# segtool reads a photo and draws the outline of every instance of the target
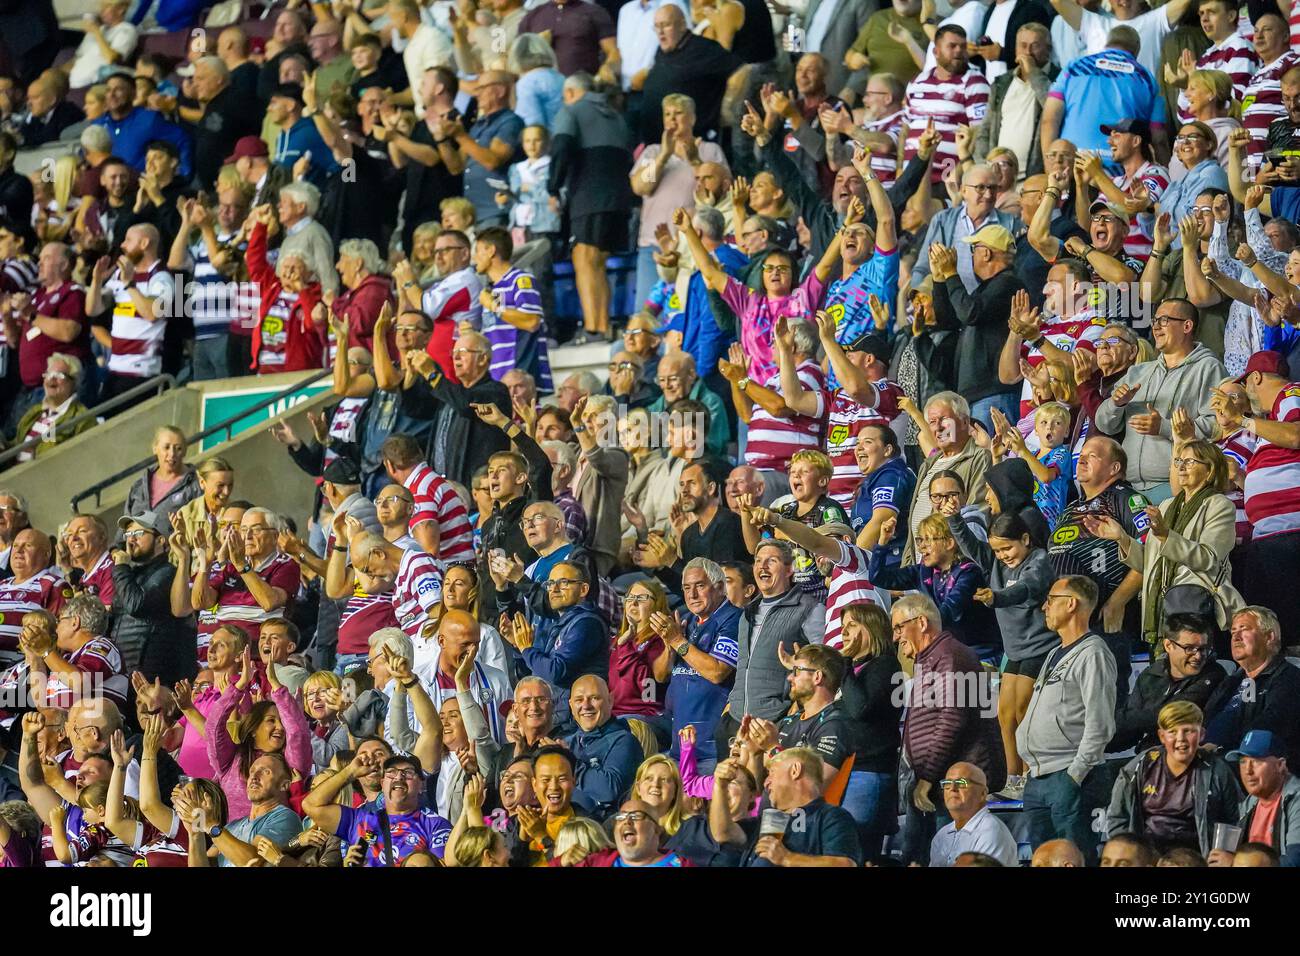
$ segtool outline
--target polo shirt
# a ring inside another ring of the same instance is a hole
[[[675,657],[665,701],[665,713],[671,717],[676,742],[676,731],[689,724],[695,726],[697,740],[704,741],[708,738],[726,703],[732,686],[732,678],[716,684],[702,676],[682,658]],[[728,602],[724,601],[703,624],[692,615],[686,627],[686,638],[696,648],[735,669],[738,663],[739,649],[737,639],[741,610]]]
[[[1100,125],[1128,118],[1147,120],[1154,127],[1165,124],[1165,102],[1150,71],[1131,54],[1122,49],[1108,48],[1103,51],[1079,58],[1066,66],[1051,87],[1048,96],[1063,101],[1065,112],[1060,138],[1067,139],[1083,150],[1109,151],[1108,137],[1100,131]]]
[[[508,176],[508,164],[496,170],[490,170],[469,156],[464,172],[464,196],[474,203],[478,228],[488,225],[505,223],[506,212],[494,202],[497,189],[488,184],[488,179],[503,180]],[[487,116],[481,117],[467,129],[470,136],[480,147],[487,148],[495,138],[511,146],[512,152],[507,160],[507,164],[523,160],[521,141],[524,124],[523,119],[507,107]]]
[[[302,820],[288,806],[280,805],[269,812],[254,819],[245,817],[235,821],[226,828],[231,835],[244,842],[252,844],[256,836],[266,836],[277,845],[283,846],[302,831]],[[223,855],[218,858],[221,867],[232,867],[236,865]]]
[[[855,823],[849,812],[840,807],[830,805],[820,797],[798,809],[801,826],[791,826],[785,832],[783,842],[788,852],[816,856],[837,856],[851,858],[858,867],[862,864],[863,854]],[[741,857],[740,865],[746,867],[769,867],[774,865],[755,853],[754,849],[760,837],[759,829],[755,828]]]

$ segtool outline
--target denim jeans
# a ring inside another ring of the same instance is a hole
[[[642,309],[652,289],[659,280],[656,263],[653,258],[654,253],[658,251],[655,246],[646,246],[637,248],[635,293],[636,297],[635,307],[638,311]]]
[[[228,332],[195,340],[192,364],[193,368],[193,379],[197,382],[231,377],[228,361]]]
[[[1089,867],[1097,865],[1099,834],[1093,825],[1099,809],[1105,807],[1110,795],[1107,785],[1108,777],[1104,767],[1098,766],[1091,769],[1081,786],[1064,770],[1038,777],[1031,776],[1026,782],[1022,809],[1031,845],[1034,849],[1050,839],[1069,839],[1081,850]]]
[[[865,771],[852,771],[841,802],[841,807],[850,813],[856,824],[865,859],[872,860],[881,854],[885,836],[897,832],[897,776],[893,773]]]
[[[971,404],[970,409],[972,422],[978,421],[991,436],[995,432],[990,412],[995,407],[1001,411],[1013,425],[1020,420],[1019,407],[1019,392],[1009,391],[992,395]]]

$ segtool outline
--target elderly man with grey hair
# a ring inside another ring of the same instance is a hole
[[[213,188],[225,159],[234,151],[240,138],[260,132],[258,111],[249,109],[247,101],[232,87],[229,69],[219,56],[209,55],[195,60],[193,76],[188,85],[198,105],[192,108],[181,105],[178,111],[194,141],[194,164],[196,176],[204,188]]]
[[[39,76],[28,86],[27,95],[28,115],[18,126],[16,131],[20,137],[24,148],[31,149],[60,139],[64,130],[83,119],[84,115],[78,107],[66,99],[67,83],[63,76],[56,71],[50,71]]]
[[[373,352],[373,336],[375,323],[384,304],[392,301],[394,292],[392,281],[384,271],[384,262],[375,243],[368,239],[346,239],[338,245],[337,270],[342,286],[330,308],[335,320],[348,324],[348,347],[361,346]],[[388,341],[390,355],[395,349],[395,336]]]
[[[726,600],[724,570],[710,558],[696,557],[687,562],[682,573],[682,593],[688,614],[683,628],[674,620],[659,620],[660,632],[673,654],[669,683],[665,703],[665,713],[672,721],[671,756],[678,757],[684,747],[694,752],[699,773],[708,773],[720,756],[713,733],[726,705],[735,675],[739,656],[738,633],[742,611]]]
[[[927,456],[920,467],[908,519],[909,532],[907,544],[903,554],[903,562],[907,564],[915,562],[915,535],[921,521],[937,509],[930,495],[930,483],[942,472],[948,477],[955,476],[965,487],[965,501],[973,503],[983,503],[985,494],[987,473],[993,462],[988,450],[979,446],[973,437],[969,403],[957,393],[945,391],[932,396],[924,407],[924,418],[937,444],[937,453]]]
[[[956,250],[956,274],[968,292],[973,292],[978,284],[972,257],[974,247],[962,241],[988,225],[1001,225],[1014,236],[1023,231],[1023,224],[1018,217],[995,209],[998,174],[990,165],[978,164],[966,168],[961,181],[961,203],[938,213],[930,222],[923,241],[916,247],[921,251],[912,270],[911,285],[915,289],[932,271],[927,251],[933,244],[951,248]]]
[[[14,441],[27,446],[18,456],[19,463],[28,461],[94,426],[97,422],[90,416],[70,427],[66,426],[89,410],[76,398],[84,373],[81,361],[75,356],[55,351],[47,361],[42,381],[43,395],[40,401],[29,408],[19,421],[14,434]]]
[[[333,242],[327,230],[313,218],[320,208],[320,192],[312,183],[296,181],[282,187],[279,192],[277,212],[279,227],[284,236],[281,246],[281,257],[296,252],[302,255],[320,281],[323,293],[336,294],[339,288],[338,274],[334,267],[335,259]]]
[[[571,443],[558,440],[547,440],[539,443],[551,463],[553,503],[563,512],[565,533],[570,541],[583,542],[587,539],[588,519],[584,510],[573,494],[573,481],[578,465],[578,455]]]

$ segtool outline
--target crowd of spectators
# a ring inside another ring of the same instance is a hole
[[[332,399],[299,427],[277,420],[278,478],[312,496],[311,510],[283,515],[230,459],[196,452],[178,427],[160,427],[121,515],[43,513],[14,490],[0,490],[0,866],[1300,866],[1300,670],[1286,655],[1300,633],[1300,274],[1300,9],[1287,0],[1110,0],[891,0],[716,0],[324,0],[259,6],[105,0],[72,30],[41,0],[19,26],[0,9],[0,415],[12,466],[101,470],[62,444],[148,396],[148,382],[329,371]],[[590,343],[609,372],[552,372],[560,348]]]

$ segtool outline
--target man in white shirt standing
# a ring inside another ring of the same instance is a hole
[[[1018,865],[1018,851],[1016,842],[1006,825],[987,808],[988,787],[984,772],[971,762],[957,762],[948,769],[945,779],[940,781],[945,807],[952,820],[937,833],[931,844],[930,867],[952,867],[960,854],[975,852],[988,855],[998,860],[1003,866],[1012,867]]]
[[[101,69],[128,60],[136,47],[138,36],[136,27],[125,20],[130,0],[101,0],[98,17],[87,13],[83,28],[86,34],[72,59],[64,67],[69,73],[69,86],[73,89],[82,89],[97,82]]]
[[[1173,0],[1153,10],[1149,8],[1145,0],[1111,0],[1113,16],[1090,10],[1074,0],[1051,0],[1052,5],[1061,18],[1079,37],[1083,48],[1078,55],[1098,53],[1105,49],[1110,29],[1120,23],[1135,28],[1140,38],[1139,62],[1155,76],[1160,76],[1161,47],[1164,39],[1180,20],[1193,0]],[[1065,51],[1058,49],[1062,66],[1066,66]]]
[[[409,90],[394,95],[392,102],[398,105],[413,105],[417,117],[423,118],[425,107],[421,97],[412,96],[420,89],[424,73],[433,67],[442,66],[455,69],[453,44],[449,36],[437,27],[422,21],[420,5],[413,0],[391,0],[387,8],[395,32],[406,41],[402,51],[403,61],[409,81]]]

